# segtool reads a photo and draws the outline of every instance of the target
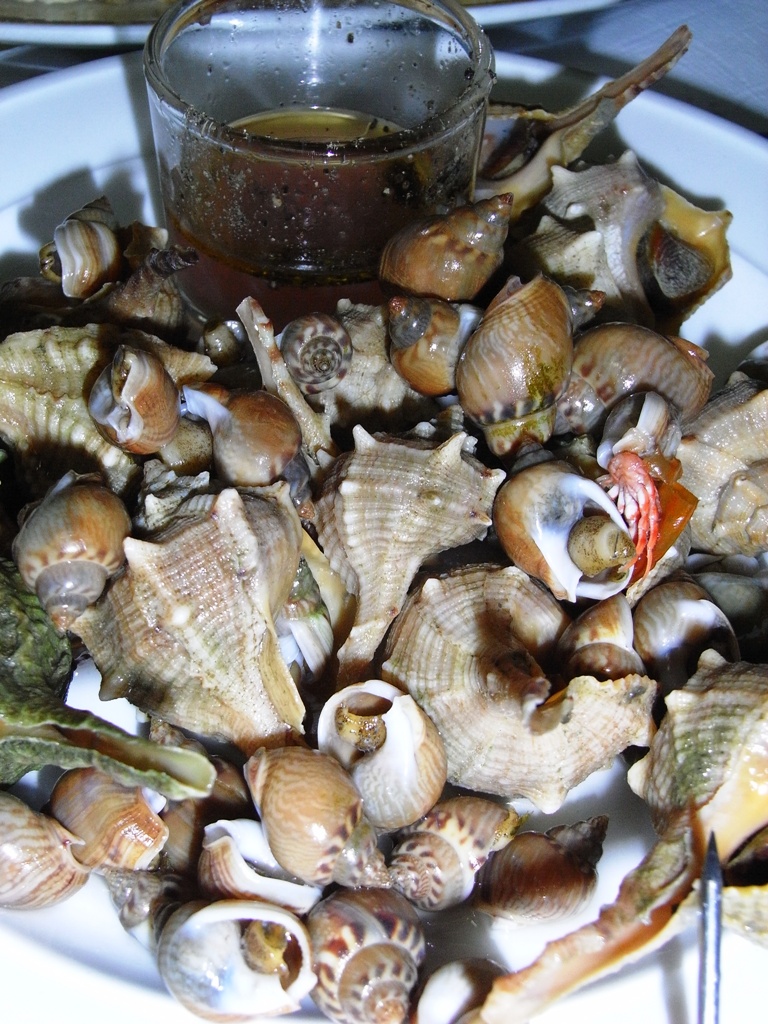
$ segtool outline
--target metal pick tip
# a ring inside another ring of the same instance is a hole
[[[698,1024],[718,1024],[719,1018],[721,931],[723,878],[714,833],[710,833],[701,876],[701,908]]]

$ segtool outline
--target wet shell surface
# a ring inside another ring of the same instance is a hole
[[[608,823],[606,815],[568,825],[556,826],[546,832],[521,831],[512,837],[509,843],[493,855],[481,870],[474,905],[491,915],[523,923],[556,919],[573,915],[587,903],[594,892],[597,880],[596,866],[601,856]]]
[[[99,601],[78,619],[76,626],[102,674],[102,699],[125,696],[138,706],[192,732],[230,740],[248,754],[258,745],[301,729],[305,709],[280,651],[273,618],[289,593],[298,568],[301,539],[301,525],[283,483],[269,497],[242,496],[227,488],[202,508],[152,540],[126,539],[126,569]]]
[[[157,958],[159,972],[167,988],[180,1003],[198,1017],[221,1022],[254,1020],[254,1014],[274,1016],[295,1012],[316,982],[306,928],[296,916],[281,908],[258,900],[222,900],[207,904],[201,900],[185,904],[172,914],[165,924],[158,943]]]
[[[503,261],[504,248],[513,207],[513,197],[507,193],[458,208],[446,214],[407,226],[390,239],[381,254],[378,278],[389,287],[417,295],[438,297],[448,301],[471,301]]]
[[[284,870],[310,884],[324,886],[333,881],[348,885],[387,886],[389,881],[383,857],[376,845],[376,834],[364,814],[362,799],[347,772],[333,756],[318,751],[296,746],[257,751],[245,765],[246,779],[273,855]]]
[[[54,905],[70,897],[84,885],[91,872],[73,856],[73,846],[80,845],[82,841],[54,819],[31,809],[20,799],[7,792],[0,792],[0,907],[16,909],[35,909]]]
[[[350,633],[339,652],[339,683],[348,684],[364,678],[385,632],[401,608],[411,582],[422,563],[432,555],[486,536],[494,494],[503,476],[503,471],[487,469],[465,452],[466,433],[456,433],[443,443],[410,441],[384,435],[372,436],[359,426],[354,429],[355,450],[338,458],[327,476],[315,507],[315,522],[320,543],[333,569],[341,575],[349,591],[358,598],[355,619]]]
[[[152,804],[150,794],[137,787],[127,787],[115,782],[110,776],[95,767],[69,770],[58,780],[51,794],[50,809],[55,818],[84,841],[73,851],[80,862],[91,868],[103,867],[141,870],[149,868],[156,861],[168,838],[169,830]]]
[[[65,475],[27,515],[12,545],[13,557],[26,584],[35,591],[42,605],[60,629],[68,628],[83,610],[99,598],[109,578],[119,571],[125,560],[123,544],[131,529],[131,522],[123,502],[95,476],[70,473]]]
[[[555,425],[556,403],[568,383],[573,355],[571,306],[565,294],[557,284],[539,275],[526,284],[512,277],[486,309],[478,326],[466,343],[456,368],[456,384],[460,404],[469,418],[482,427],[488,445],[497,456],[508,455],[529,441],[547,442]]]
[[[441,299],[412,296],[394,296],[387,304],[387,321],[390,344],[390,360],[400,376],[421,394],[436,396],[448,395],[456,389],[456,366],[467,339],[477,326],[482,314],[481,310],[466,303],[449,303]]]
[[[629,562],[635,551],[629,529],[614,503],[596,482],[572,470],[566,462],[543,461],[525,467],[512,475],[498,490],[493,512],[494,525],[502,547],[516,566],[545,583],[557,599],[573,602],[579,597],[606,598],[626,588],[630,578]]]
[[[307,921],[318,982],[311,997],[323,1014],[339,1024],[402,1024],[407,1018],[411,992],[416,986],[419,967],[426,954],[424,933],[416,912],[404,898],[392,890],[369,889],[338,891],[317,904],[310,913]]]
[[[319,749],[336,757],[348,770],[363,799],[367,817],[376,828],[389,831],[410,824],[435,804],[442,792],[446,780],[447,766],[443,743],[433,723],[412,698],[391,684],[377,679],[341,688],[325,702],[318,719],[317,740]]]
[[[441,800],[418,821],[398,832],[389,861],[389,868],[393,886],[416,906],[429,912],[457,905],[469,897],[474,886],[477,873],[493,852],[502,849],[511,839],[521,820],[514,810],[482,797],[465,795]]]
[[[630,745],[647,746],[653,733],[651,711],[657,684],[641,674],[601,682],[588,674],[571,679],[565,689],[550,695],[550,683],[529,653],[515,639],[486,583],[487,571],[477,574],[465,571],[428,579],[409,599],[387,638],[382,676],[409,691],[435,723],[446,747],[449,780],[460,786],[505,797],[526,797],[548,814],[559,807],[570,789],[598,768],[611,764],[615,756]]]
[[[305,394],[313,394],[335,387],[347,373],[352,359],[353,348],[349,333],[338,318],[325,314],[316,313],[304,315],[293,320],[286,326],[277,340],[289,371]]]
[[[64,297],[83,299],[95,294],[103,285],[119,280],[123,269],[123,256],[118,235],[118,222],[110,203],[106,196],[101,196],[71,214],[55,228],[53,240],[40,250],[40,268],[43,276],[60,283]]]

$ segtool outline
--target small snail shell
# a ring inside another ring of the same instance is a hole
[[[568,680],[580,675],[591,675],[599,679],[617,679],[633,673],[645,676],[645,668],[642,660],[633,647],[634,634],[631,608],[624,594],[618,593],[591,606],[569,625],[559,637],[557,647],[558,664],[565,664],[563,677]]]
[[[549,460],[529,465],[509,478],[497,492],[493,514],[494,524],[500,541],[506,553],[519,568],[545,583],[559,600],[575,601],[577,597],[605,598],[626,588],[630,573],[621,566],[634,548],[622,547],[621,541],[631,544],[628,529],[613,503],[597,483],[572,471],[565,463]],[[591,524],[583,525],[595,512],[602,512],[597,524],[604,527],[606,518],[610,521],[608,544],[598,535],[599,546],[590,553],[590,544],[581,542],[594,540]],[[571,538],[574,528],[578,532],[574,542]],[[579,536],[583,529],[588,536]]]
[[[49,280],[60,281],[64,295],[71,298],[85,299],[94,294],[106,283],[117,281],[121,275],[123,259],[117,235],[117,222],[108,199],[102,196],[70,215],[55,228],[53,240],[40,250],[40,273]]]
[[[608,823],[607,816],[597,816],[570,826],[558,826],[543,833],[519,832],[506,847],[493,855],[479,873],[476,906],[492,915],[525,922],[550,920],[571,915],[583,907],[594,891],[596,884],[596,865],[601,856]]]
[[[390,360],[400,376],[418,392],[433,397],[446,395],[456,390],[455,374],[457,362],[467,339],[480,320],[481,310],[468,304],[452,304],[440,299],[415,296],[395,296],[388,301],[388,331],[391,344]]]
[[[311,395],[335,387],[347,373],[352,357],[352,342],[349,333],[338,319],[328,314],[310,313],[297,318],[288,323],[277,340],[289,372],[304,394]]]
[[[318,982],[311,995],[319,1009],[338,1024],[399,1024],[407,1019],[411,991],[416,985],[418,968],[425,956],[425,939],[419,919],[415,911],[403,897],[390,890],[366,889],[338,891],[316,905],[309,914],[307,921]]]
[[[159,938],[157,952],[158,969],[167,988],[182,1005],[199,1017],[220,1022],[253,1020],[260,1015],[272,1016],[294,1012],[317,981],[311,967],[312,956],[306,929],[298,918],[283,909],[258,900],[223,900],[207,904],[198,900],[181,906],[167,920]]]
[[[366,816],[374,827],[385,830],[400,828],[420,818],[439,798],[446,782],[447,762],[443,743],[433,723],[409,694],[405,694],[392,684],[378,679],[344,687],[325,703],[318,719],[317,734],[319,749],[335,756],[347,769],[363,799]]]
[[[83,842],[54,819],[31,809],[21,800],[9,793],[0,792],[0,907],[18,909],[35,909],[54,905],[68,898],[84,885],[90,873],[73,855],[72,846]]]
[[[466,899],[471,893],[477,872],[493,851],[501,848],[509,842],[520,821],[516,812],[485,798],[474,796],[461,796],[444,800],[435,805],[421,820],[400,831],[390,859],[390,872],[393,886],[419,908],[432,911],[456,905]]]
[[[60,630],[68,628],[86,607],[98,599],[109,577],[118,571],[124,562],[123,541],[131,531],[131,521],[121,500],[94,477],[70,472],[63,477],[25,518],[12,546],[13,556],[26,585],[35,591],[42,605]]]
[[[141,787],[122,786],[98,768],[75,768],[64,773],[55,785],[50,798],[50,810],[57,820],[81,838],[84,842],[74,852],[80,862],[92,868],[109,867],[140,870],[150,867],[162,849],[168,836],[168,828],[150,804],[147,794]]]
[[[102,435],[122,450],[138,454],[153,454],[172,440],[180,420],[180,408],[179,393],[173,380],[158,356],[151,352],[134,349],[126,345],[119,345],[112,361],[98,377],[90,393],[88,403],[89,411]]]
[[[460,207],[442,216],[430,218],[405,227],[391,238],[385,246],[380,259],[379,278],[385,284],[416,295],[433,296],[450,301],[470,301],[501,265],[512,209],[512,195],[503,194]]]
[[[183,393],[187,412],[207,420],[213,434],[213,457],[217,475],[225,483],[241,487],[253,487],[269,484],[277,480],[300,451],[302,437],[300,428],[293,415],[282,400],[266,391],[231,391],[213,384],[203,384],[194,387],[184,386]]]
[[[363,813],[362,799],[345,769],[329,754],[297,746],[258,750],[245,765],[246,780],[261,818],[269,845],[278,863],[292,875],[312,884],[326,885],[332,881],[348,885],[388,886],[389,877],[383,857],[377,847],[375,832]]]
[[[552,434],[556,416],[556,403],[568,384],[573,352],[571,302],[557,284],[540,275],[523,285],[518,278],[511,278],[487,308],[480,323],[465,345],[456,369],[456,383],[460,403],[467,416],[481,427],[491,450],[499,456],[512,454],[525,443],[531,441],[546,442]]]

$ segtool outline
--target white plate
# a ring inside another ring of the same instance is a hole
[[[83,5],[72,3],[69,13],[66,6],[29,2],[21,0],[0,0],[0,43],[99,47],[121,45],[141,45],[145,41],[152,19],[133,20],[127,23],[115,23],[108,15],[114,8],[109,4],[88,4],[102,9],[103,21],[85,23],[74,19],[82,17]],[[518,2],[506,2],[471,5],[469,9],[478,22],[485,27],[596,10],[614,5],[621,0],[518,0]],[[35,17],[35,10],[43,12],[44,17]],[[9,11],[14,13],[10,21]],[[126,7],[132,1],[126,0]]]
[[[157,219],[155,173],[140,55],[104,59],[0,91],[0,131],[6,158],[0,162],[0,279],[36,271],[36,253],[65,214],[102,191],[109,195],[121,219]],[[684,333],[691,340],[711,347],[723,367],[735,363],[740,353],[768,337],[768,196],[768,143],[714,117],[659,96],[643,94],[620,115],[617,134],[608,133],[607,149],[631,148],[693,200],[728,203],[734,214],[732,238],[734,279],[689,322]],[[60,1024],[134,1024],[137,1019],[185,1024],[194,1019],[165,995],[151,959],[119,926],[99,879],[95,878],[73,899],[46,912],[0,912],[0,954],[3,1018],[14,1024],[33,1024],[54,1019]],[[584,990],[536,1019],[549,1024],[569,1024],[574,1019],[610,1020],[620,1009],[622,1024],[692,1024],[696,1017],[696,935],[690,934],[634,967]],[[544,826],[604,812],[611,818],[596,898],[573,925],[593,918],[601,904],[612,900],[623,875],[637,864],[652,839],[644,806],[627,789],[620,762],[612,770],[596,774],[572,794],[565,807]],[[432,932],[436,959],[482,951],[516,968],[530,961],[555,929],[513,929],[464,912],[442,917]],[[524,102],[538,101],[555,110],[596,84],[543,62],[501,54],[496,55],[501,89]],[[762,996],[768,953],[745,941],[727,934],[723,950],[722,1021],[744,1020]],[[95,700],[87,679],[72,701],[80,706]],[[318,1020],[309,1008],[297,1021]]]
[[[127,46],[142,45],[152,24],[168,4],[169,0],[80,0],[64,3],[50,3],[43,0],[0,0],[0,43],[19,44],[98,47],[123,45]]]
[[[492,0],[489,3],[469,6],[470,11],[478,22],[485,27],[528,21],[548,17],[563,16],[597,10],[613,6],[622,0],[516,0],[516,2],[496,2]]]

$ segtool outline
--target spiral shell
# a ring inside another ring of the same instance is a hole
[[[455,376],[456,366],[467,339],[480,320],[481,310],[466,303],[452,304],[440,299],[415,296],[395,296],[388,301],[388,331],[391,344],[390,360],[400,376],[422,395],[443,396],[455,391],[456,381]]]
[[[247,782],[260,817],[272,853],[282,868],[303,881],[323,886],[333,881],[346,885],[388,886],[389,879],[383,857],[377,848],[375,832],[363,813],[363,802],[348,773],[331,755],[297,746],[258,750],[248,761],[245,768]]]
[[[592,327],[579,336],[574,345],[572,371],[568,384],[557,405],[556,434],[594,432],[601,427],[608,413],[619,400],[631,392],[655,391],[678,410],[683,422],[695,416],[703,407],[709,396],[714,375],[707,365],[702,350],[677,338],[668,338],[648,328],[629,323],[607,323]]]
[[[598,602],[585,610],[565,630],[559,638],[557,652],[564,666],[563,677],[569,679],[581,674],[590,674],[602,679],[620,678],[630,673],[644,674],[646,670],[642,659],[633,646],[634,634],[632,612],[628,601],[622,592]],[[650,671],[652,678],[658,678]]]
[[[7,792],[0,792],[0,907],[18,909],[35,909],[54,905],[70,897],[84,885],[90,873],[73,855],[72,847],[83,842],[54,819],[33,810],[21,800]]]
[[[40,602],[59,628],[68,628],[86,607],[98,599],[109,577],[115,574],[125,561],[123,542],[130,532],[131,522],[123,502],[95,477],[67,473],[26,517],[13,543],[13,557],[26,584],[37,593]]]
[[[471,1013],[482,1005],[495,980],[507,972],[501,965],[487,959],[472,958],[448,962],[437,969],[427,979],[418,995],[413,1016],[413,1024],[469,1024]]]
[[[272,483],[282,476],[299,453],[302,439],[300,427],[283,401],[266,391],[252,391],[228,390],[215,384],[203,384],[195,387],[183,387],[183,393],[187,412],[207,420],[212,431],[214,463],[217,475],[223,482],[242,487],[253,487]]]
[[[349,333],[339,319],[328,314],[312,313],[297,318],[288,323],[277,340],[291,375],[305,394],[313,394],[335,387],[348,371],[352,357],[352,343]]]
[[[505,847],[492,855],[479,874],[475,906],[492,915],[522,922],[545,921],[573,915],[586,904],[594,892],[597,880],[596,866],[601,856],[608,823],[607,816],[599,816],[571,825],[556,826],[544,833],[532,832],[518,832]]]
[[[511,839],[521,820],[514,810],[477,796],[460,796],[440,801],[417,822],[399,831],[389,862],[393,886],[419,908],[429,911],[439,910],[462,903],[471,894],[477,873],[493,851],[503,848]]]
[[[138,454],[155,453],[173,438],[180,420],[180,404],[178,390],[160,358],[152,352],[136,350],[126,345],[119,345],[111,364],[102,371],[91,390],[88,403],[89,411],[102,434],[112,443],[124,450]]]
[[[181,906],[166,921],[158,942],[157,961],[160,974],[168,990],[184,1007],[203,1019],[221,1022],[253,1020],[255,1014],[271,1016],[295,1012],[316,981],[307,931],[299,919],[288,911],[258,900],[223,900],[207,904],[198,900]]]
[[[410,696],[391,684],[378,680],[369,680],[337,691],[324,705],[318,720],[317,731],[319,749],[336,757],[348,770],[363,800],[367,817],[376,828],[390,830],[410,824],[432,807],[441,794],[446,780],[447,765],[443,744],[432,722]]]
[[[504,194],[455,209],[447,214],[406,226],[388,241],[380,258],[379,279],[387,285],[413,294],[442,298],[448,301],[470,301],[501,265],[512,209],[513,195]]]
[[[419,919],[415,911],[404,898],[392,890],[367,889],[336,892],[315,906],[310,913],[307,922],[318,981],[311,995],[320,1010],[338,1024],[401,1024],[407,1017],[411,992],[416,985],[418,968],[425,956],[425,939]]]
[[[167,827],[151,805],[145,792],[139,787],[128,787],[115,782],[110,776],[96,768],[81,768],[68,771],[57,782],[50,796],[50,812],[67,828],[84,841],[74,852],[80,862],[91,868],[108,867],[140,870],[149,868],[159,855],[169,834]]]
[[[106,197],[102,196],[71,214],[55,228],[53,240],[40,250],[40,270],[44,277],[61,283],[62,291],[66,297],[84,299],[94,294],[106,283],[117,281],[122,273],[123,257],[117,233],[118,225],[111,206]]]
[[[573,352],[571,303],[561,288],[541,275],[524,285],[516,278],[511,278],[487,308],[477,328],[465,346],[456,368],[456,384],[460,403],[466,415],[481,427],[491,450],[499,456],[512,454],[526,442],[548,440],[554,428],[557,402],[569,381]]]
[[[494,524],[500,541],[510,559],[520,568],[546,584],[557,598],[573,602],[579,597],[604,598],[625,588],[631,576],[626,564],[634,552],[628,528],[611,500],[597,483],[572,471],[567,464],[555,461],[543,461],[528,466],[512,476],[499,488],[494,507]]]

